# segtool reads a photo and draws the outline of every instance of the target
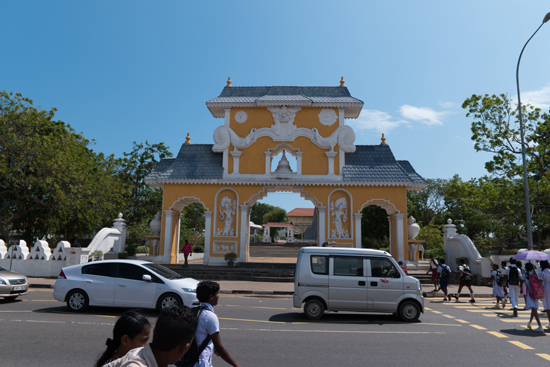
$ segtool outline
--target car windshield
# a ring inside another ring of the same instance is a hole
[[[160,265],[153,263],[147,263],[142,265],[165,278],[170,279],[175,279],[182,278],[182,276],[176,272],[161,265]]]

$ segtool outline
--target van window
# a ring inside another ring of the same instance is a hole
[[[363,258],[359,257],[334,257],[334,275],[345,276],[363,276]]]
[[[311,269],[312,273],[317,274],[328,275],[328,256],[324,256],[312,255],[311,258]]]
[[[395,266],[389,259],[385,258],[370,258],[371,265],[371,269],[372,277],[383,277],[396,278],[400,278],[400,275]]]

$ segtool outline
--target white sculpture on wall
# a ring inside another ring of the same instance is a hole
[[[336,238],[349,238],[350,236],[348,230],[343,228],[347,220],[347,199],[343,196],[334,201],[330,201],[330,210],[333,217],[333,223],[335,228],[331,232],[331,237]]]
[[[233,217],[236,213],[237,202],[236,198],[233,202],[229,196],[224,196],[220,202],[220,214],[219,218],[223,221],[224,224],[223,231],[218,228],[216,230],[216,236],[234,236],[235,231],[232,225],[233,223]]]
[[[330,126],[334,124],[337,121],[338,117],[333,109],[322,109],[320,113],[318,115],[320,123],[326,126]]]
[[[408,221],[408,225],[407,229],[408,237],[411,240],[415,240],[415,239],[418,235],[420,231],[420,227],[416,222],[415,218],[411,216],[409,216]]]

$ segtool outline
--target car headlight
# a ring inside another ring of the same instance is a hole
[[[196,289],[188,288],[182,288],[184,292],[191,293],[196,293]]]
[[[6,279],[0,278],[0,284],[9,285],[9,283]]]

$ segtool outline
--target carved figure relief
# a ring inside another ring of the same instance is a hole
[[[347,221],[347,209],[348,205],[347,202],[346,197],[342,196],[335,201],[330,201],[330,213],[332,217],[332,221],[334,225],[334,229],[331,230],[331,237],[336,238],[351,238],[348,230],[343,227]]]
[[[236,213],[237,209],[237,201],[236,199],[232,201],[230,197],[226,195],[222,198],[220,202],[219,213],[219,217],[223,224],[223,229],[217,228],[216,231],[216,236],[222,237],[225,236],[235,236],[235,230],[233,227],[233,217]]]
[[[272,129],[274,130],[277,135],[289,135],[298,128],[293,124],[297,112],[301,111],[301,107],[288,107],[285,106],[281,107],[266,107],[272,113],[275,124],[276,125],[272,125]]]
[[[213,253],[218,254],[223,254],[231,252],[236,252],[236,242],[227,242],[215,241],[213,247]]]
[[[333,109],[322,109],[318,116],[319,118],[320,123],[326,126],[330,126],[334,124],[337,121],[338,117]]]

